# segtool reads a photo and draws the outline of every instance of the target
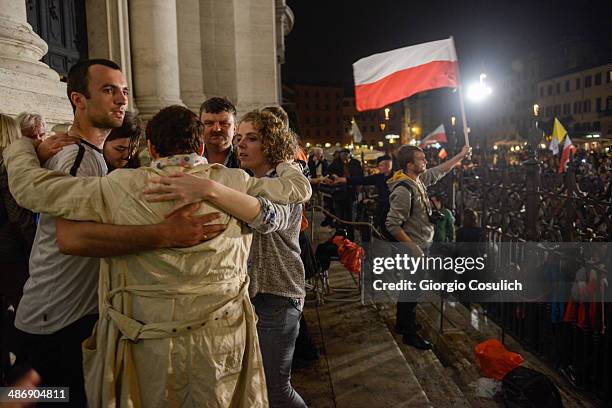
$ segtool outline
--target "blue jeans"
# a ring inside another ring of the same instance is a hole
[[[296,407],[303,408],[307,406],[301,397],[293,388],[290,383],[292,358],[299,329],[299,321],[302,313],[299,300],[268,294],[259,294],[251,300],[258,316],[257,329],[264,367],[269,401],[271,408],[279,407],[286,408]]]

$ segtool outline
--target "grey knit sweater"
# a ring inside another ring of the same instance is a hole
[[[262,210],[254,222],[248,224],[253,230],[253,239],[248,262],[248,271],[250,279],[249,294],[251,298],[263,293],[276,295],[291,298],[305,298],[305,278],[304,267],[300,257],[299,236],[301,222],[302,204],[279,205],[261,197],[257,197],[261,204]]]

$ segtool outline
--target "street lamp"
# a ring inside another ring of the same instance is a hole
[[[470,100],[477,103],[481,102],[492,93],[492,89],[487,85],[485,84],[486,74],[481,73],[479,79],[479,83],[472,84],[468,89],[468,93],[467,95]]]

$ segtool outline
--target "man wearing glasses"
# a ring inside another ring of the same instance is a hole
[[[236,109],[232,102],[226,98],[216,97],[205,100],[200,108],[200,119],[204,125],[204,138],[205,146],[204,155],[210,163],[217,163],[222,164],[229,168],[239,168],[239,163],[232,142],[235,132],[235,123]]]

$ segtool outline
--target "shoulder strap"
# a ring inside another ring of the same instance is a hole
[[[69,174],[74,177],[75,177],[80,166],[84,156],[85,150],[84,146],[80,143],[78,146],[78,152],[72,167],[71,168]]]
[[[401,181],[395,185],[391,190],[390,193],[392,193],[396,188],[401,186],[409,190],[411,194],[411,206],[409,216],[412,216],[414,210],[415,196],[415,190],[413,186],[408,182],[404,181]]]

